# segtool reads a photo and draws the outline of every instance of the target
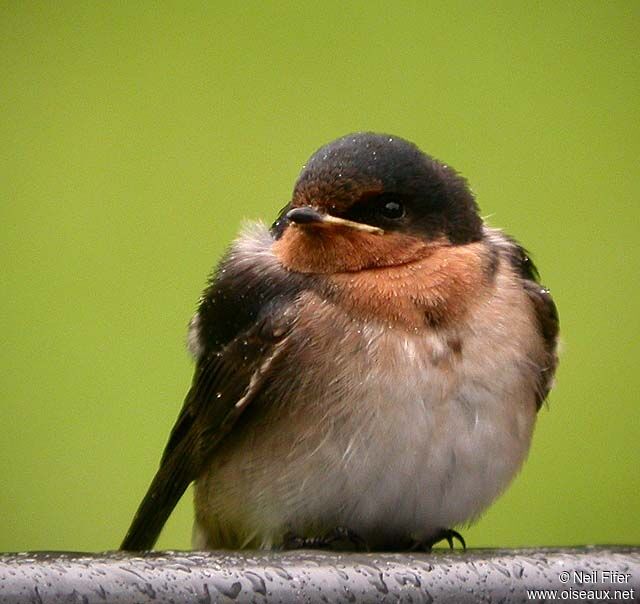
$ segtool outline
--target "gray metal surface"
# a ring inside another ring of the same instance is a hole
[[[154,552],[143,555],[132,555],[115,552],[97,554],[45,552],[0,555],[0,602],[84,603],[255,602],[362,603],[367,602],[461,603],[480,602],[601,601],[640,602],[640,547],[591,547],[567,549],[438,551],[430,554],[342,554],[305,551],[268,553],[259,552],[237,553]],[[555,590],[556,594],[534,594],[526,590]]]

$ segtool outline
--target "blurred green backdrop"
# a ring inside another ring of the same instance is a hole
[[[186,326],[209,272],[245,217],[270,220],[286,202],[302,162],[320,145],[347,132],[364,129],[403,135],[467,175],[491,224],[504,228],[530,248],[560,308],[564,350],[556,388],[540,418],[529,460],[512,487],[465,536],[472,547],[640,542],[639,401],[639,194],[640,4],[636,2],[484,2],[240,3],[64,2],[3,2],[0,6],[1,157],[0,161],[2,292],[0,301],[2,433],[0,444],[0,550],[49,549],[98,550],[116,548],[151,477],[191,379],[192,366],[184,347]],[[187,494],[170,521],[157,547],[186,548],[190,546],[191,502]]]

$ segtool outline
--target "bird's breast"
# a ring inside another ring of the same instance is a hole
[[[270,365],[274,376],[218,450],[208,470],[196,483],[196,505],[201,547],[276,546],[285,532],[313,536],[343,525],[367,539],[372,547],[402,546],[402,539],[420,539],[474,518],[500,493],[517,472],[528,450],[536,413],[537,376],[544,346],[534,324],[532,306],[505,262],[493,272],[481,249],[470,249],[467,256],[443,254],[438,265],[404,267],[389,278],[378,273],[331,277],[324,289],[310,289],[297,297],[295,326],[288,337],[286,351]],[[434,325],[425,320],[425,308],[441,310]]]

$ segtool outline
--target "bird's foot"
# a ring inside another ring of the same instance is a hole
[[[454,530],[450,529],[440,529],[432,538],[416,543],[412,549],[415,550],[431,551],[434,545],[445,539],[452,550],[454,549],[454,539],[458,541],[464,550],[466,550],[466,544],[464,539],[461,534]]]
[[[337,527],[320,537],[300,537],[290,532],[285,535],[283,541],[283,549],[324,549],[344,551],[368,551],[368,546],[364,540],[351,530],[345,527]]]

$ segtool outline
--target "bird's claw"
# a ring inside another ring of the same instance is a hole
[[[421,549],[425,551],[430,551],[434,545],[445,539],[451,549],[454,550],[454,539],[458,541],[464,550],[466,550],[466,542],[460,533],[452,529],[440,529],[432,538],[416,543],[413,549]]]

